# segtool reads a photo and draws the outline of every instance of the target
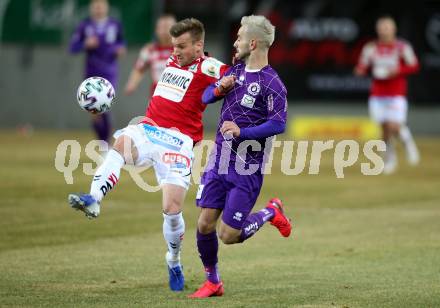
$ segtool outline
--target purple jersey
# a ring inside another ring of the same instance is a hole
[[[222,125],[224,121],[233,121],[241,128],[255,127],[264,123],[270,120],[286,123],[287,113],[287,91],[283,83],[274,69],[269,64],[260,70],[251,71],[246,69],[244,62],[239,62],[226,72],[225,76],[232,75],[236,75],[236,82],[232,90],[226,94],[222,107],[219,125],[216,136],[217,152],[217,157],[220,157],[221,145],[225,140],[219,129]],[[261,150],[254,151],[248,146],[246,158],[239,154],[242,160],[249,164],[261,164],[263,161],[266,139],[256,139],[261,146]],[[239,138],[235,138],[227,143],[232,147],[230,161],[234,162],[236,160],[238,145],[245,140]]]
[[[125,45],[125,42],[123,38],[121,23],[111,17],[101,22],[97,22],[88,17],[78,25],[71,39],[70,46],[70,51],[73,53],[78,53],[85,50],[87,54],[86,59],[86,64],[85,77],[100,76],[107,79],[116,87],[118,73],[117,58],[117,49]],[[88,50],[83,49],[86,38],[91,36],[96,36],[99,41],[99,45],[96,49]]]

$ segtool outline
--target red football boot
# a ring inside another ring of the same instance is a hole
[[[205,298],[215,296],[222,296],[224,293],[223,282],[220,281],[219,283],[215,284],[207,280],[197,291],[187,297],[192,298]]]
[[[267,208],[272,208],[275,212],[275,214],[270,221],[272,225],[274,225],[279,231],[283,237],[288,237],[290,236],[292,227],[290,219],[284,215],[283,205],[280,199],[276,198],[271,198],[267,204]]]

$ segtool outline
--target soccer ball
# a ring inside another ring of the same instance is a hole
[[[91,77],[84,80],[78,88],[77,93],[77,100],[80,107],[84,110],[91,113],[96,114],[100,114],[105,112],[109,110],[114,102],[115,96],[115,91],[112,85],[109,81],[104,78],[100,77]]]

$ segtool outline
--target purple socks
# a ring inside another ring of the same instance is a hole
[[[216,231],[208,234],[202,234],[197,229],[197,245],[199,254],[205,269],[205,272],[207,280],[215,284],[220,283],[220,278],[217,267],[218,259],[218,240]],[[249,215],[246,219],[243,225],[240,237],[240,242],[243,242],[252,236],[268,221],[276,214],[273,208],[264,208],[263,209],[255,213]]]
[[[275,211],[271,208],[264,208],[259,211],[255,213],[250,214],[246,219],[242,227],[242,231],[240,237],[240,241],[242,242],[246,240],[252,236],[269,220],[275,215]]]
[[[200,257],[205,268],[206,279],[215,284],[220,282],[220,279],[217,267],[218,259],[217,254],[218,256],[218,242],[217,235],[216,231],[208,234],[201,234],[197,229],[197,245]]]

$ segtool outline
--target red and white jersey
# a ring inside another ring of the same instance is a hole
[[[370,69],[373,79],[372,86],[370,92],[370,96],[406,96],[407,92],[407,83],[406,76],[417,72],[419,68],[418,60],[410,44],[402,40],[396,40],[391,43],[384,43],[377,41],[369,42],[363,47],[357,67],[366,73]]]
[[[176,128],[182,133],[187,135],[192,138],[195,143],[203,139],[203,132],[202,113],[206,109],[206,105],[202,103],[202,96],[205,89],[211,84],[220,79],[228,68],[228,66],[214,58],[208,57],[202,57],[187,65],[181,67],[172,55],[168,61],[166,68],[162,73],[159,79],[152,98],[146,111],[146,118],[141,122],[155,125],[166,128]]]
[[[153,43],[145,45],[140,52],[137,60],[135,64],[135,68],[143,73],[146,69],[150,69],[151,76],[152,80],[151,93],[153,93],[162,72],[165,69],[167,62],[173,51],[173,46],[161,46],[157,43]]]

